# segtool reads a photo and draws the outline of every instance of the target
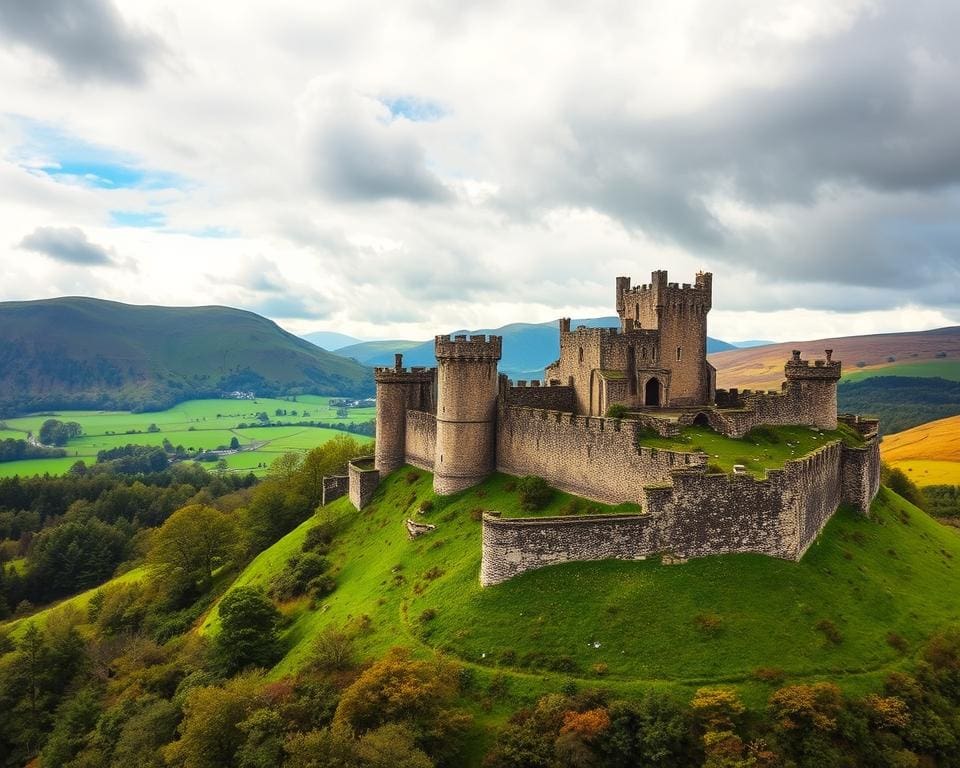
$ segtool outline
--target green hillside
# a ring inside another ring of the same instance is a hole
[[[373,659],[399,643],[423,653],[439,650],[483,670],[486,666],[508,675],[521,690],[546,690],[566,678],[581,678],[617,688],[651,684],[686,687],[721,681],[740,685],[749,698],[769,690],[755,679],[759,669],[777,669],[788,681],[829,677],[856,691],[871,690],[888,670],[900,666],[933,631],[960,618],[960,537],[884,488],[868,520],[842,508],[799,564],[756,555],[729,555],[698,559],[679,566],[662,566],[658,561],[571,563],[532,572],[488,590],[479,588],[480,534],[479,509],[515,511],[520,503],[511,478],[498,474],[480,486],[446,500],[433,497],[430,474],[405,467],[386,479],[371,506],[357,514],[344,497],[319,513],[340,521],[332,552],[338,588],[312,608],[306,600],[286,604],[288,653],[272,672],[273,676],[289,675],[307,664],[315,637],[326,628],[354,626],[361,619],[370,629],[359,638],[363,654]],[[321,518],[313,518],[260,555],[235,582],[266,587]],[[436,524],[436,531],[410,542],[403,521],[410,516]],[[207,618],[201,631],[218,632],[216,609]],[[557,493],[550,507],[560,513],[571,497]],[[416,512],[425,499],[435,504],[425,517]]]
[[[158,410],[191,398],[216,397],[223,391],[244,390],[263,396],[306,393],[369,396],[373,391],[371,371],[356,362],[325,351],[285,331],[271,321],[250,312],[224,307],[185,307],[135,306],[83,297],[69,297],[50,300],[0,303],[0,416],[37,410],[76,408]]]

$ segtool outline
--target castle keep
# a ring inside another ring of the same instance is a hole
[[[399,354],[393,367],[375,368],[377,392],[376,456],[352,463],[347,479],[329,478],[331,498],[348,492],[358,509],[370,501],[380,477],[408,464],[433,472],[435,493],[452,494],[477,484],[495,470],[514,475],[539,475],[556,488],[607,504],[639,503],[640,514],[501,519],[495,512],[484,515],[481,584],[496,584],[533,568],[571,560],[636,559],[663,553],[678,559],[730,552],[752,552],[799,560],[840,503],[851,504],[865,515],[879,487],[879,447],[876,420],[840,417],[860,439],[851,443],[836,438],[758,479],[749,473],[717,474],[708,471],[708,457],[704,452],[644,448],[641,435],[651,430],[666,438],[680,436],[683,426],[703,425],[737,439],[759,426],[800,425],[827,432],[838,428],[836,388],[842,368],[827,349],[823,360],[803,360],[797,351],[785,364],[785,380],[778,391],[717,390],[715,371],[706,358],[707,317],[712,305],[712,274],[698,273],[693,284],[668,283],[667,271],[654,271],[650,283],[632,287],[629,277],[617,277],[615,297],[619,328],[571,328],[570,319],[560,319],[560,357],[545,369],[544,381],[512,382],[497,372],[503,340],[496,336],[436,336],[437,368],[404,368]],[[606,417],[613,405],[619,418]]]

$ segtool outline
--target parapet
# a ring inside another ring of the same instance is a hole
[[[801,359],[801,350],[792,350],[792,357],[785,365],[785,375],[788,380],[820,380],[824,381],[839,380],[841,373],[841,362],[832,360],[832,349],[826,349],[825,354],[825,359],[816,359],[811,367],[810,361]]]
[[[448,335],[439,335],[435,337],[435,354],[438,360],[453,359],[492,361],[497,361],[501,358],[502,348],[502,337],[494,335],[487,336],[481,335],[459,335],[452,337]]]
[[[402,363],[403,355],[398,353],[395,357],[395,363],[393,367],[374,367],[374,378],[376,383],[430,383],[435,379],[436,368],[431,367],[415,366],[408,369],[404,368]]]

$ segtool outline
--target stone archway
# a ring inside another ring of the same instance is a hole
[[[700,426],[709,427],[710,425],[709,419],[706,413],[701,412],[696,415],[693,421],[693,426]]]
[[[662,400],[662,386],[660,382],[656,377],[652,377],[646,383],[644,389],[644,404],[649,407],[658,407],[663,405]]]

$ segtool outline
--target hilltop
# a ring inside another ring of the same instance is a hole
[[[223,391],[253,391],[262,396],[311,393],[365,396],[374,392],[370,369],[324,350],[279,328],[274,322],[250,312],[219,306],[189,307],[137,306],[77,296],[46,300],[0,303],[0,416],[18,412],[71,408],[158,410],[188,399],[219,396]]]
[[[783,362],[789,358],[792,350],[799,349],[804,357],[815,358],[822,357],[825,349],[834,349],[833,358],[843,362],[845,374],[852,374],[857,371],[896,374],[899,367],[909,363],[911,367],[900,371],[903,375],[956,377],[957,360],[960,356],[960,325],[925,331],[839,337],[807,341],[778,343],[757,347],[722,351],[710,354],[710,361],[717,369],[717,386],[724,388],[778,389],[782,380]],[[918,364],[928,371],[923,373],[918,370]]]
[[[881,445],[881,453],[884,460],[906,472],[909,478],[919,485],[953,484],[960,485],[960,416],[952,416],[915,427],[885,438]]]
[[[396,644],[450,655],[479,670],[500,671],[513,691],[551,690],[565,679],[592,679],[591,685],[671,685],[683,687],[719,682],[738,684],[748,695],[769,690],[755,675],[759,669],[779,669],[781,679],[802,680],[828,676],[857,691],[872,687],[937,628],[960,617],[960,538],[885,488],[874,502],[869,519],[841,508],[799,564],[758,555],[725,555],[697,559],[678,566],[663,567],[658,560],[569,563],[530,572],[502,585],[482,590],[478,581],[481,527],[478,510],[519,511],[519,500],[512,477],[497,474],[479,486],[446,499],[432,494],[430,474],[407,466],[384,480],[371,506],[358,513],[342,497],[261,554],[239,575],[232,588],[243,585],[267,587],[314,526],[334,518],[340,522],[331,552],[338,588],[318,605],[306,599],[285,604],[287,653],[271,673],[274,678],[293,673],[308,663],[314,639],[328,627],[345,627],[362,615],[369,630],[361,639],[362,654],[375,658]],[[411,516],[436,525],[436,530],[411,542],[403,522]],[[556,492],[546,512],[561,513],[575,498]],[[220,622],[214,609],[200,631],[216,635]],[[432,504],[427,514],[417,513],[427,500]],[[825,630],[838,632],[839,640],[825,637]]]
[[[556,359],[560,336],[558,321],[545,323],[514,323],[495,328],[452,331],[450,335],[495,335],[503,337],[503,356],[500,362],[500,371],[515,379],[542,379],[545,367]],[[403,352],[405,364],[413,366],[436,366],[434,354],[434,339],[424,341],[399,340],[365,342],[337,349],[336,353],[356,360],[370,366],[393,366],[395,352]],[[620,327],[619,317],[614,316],[571,320],[571,326],[602,327]],[[707,344],[710,353],[734,349],[732,344],[708,337]]]

